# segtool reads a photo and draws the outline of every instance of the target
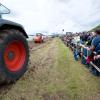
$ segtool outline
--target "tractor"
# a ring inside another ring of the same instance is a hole
[[[28,67],[26,66],[28,66],[29,56],[29,48],[28,43],[26,39],[28,38],[28,36],[24,29],[22,25],[16,23],[8,20],[3,19],[2,16],[4,14],[9,14],[10,12],[10,10],[6,7],[4,5],[0,4],[0,83],[3,82],[8,82],[6,83],[14,82],[19,79],[19,78],[23,76],[23,74],[27,71]]]
[[[39,33],[38,32],[34,38],[34,42],[37,43],[43,43],[44,41],[44,39],[43,34]]]

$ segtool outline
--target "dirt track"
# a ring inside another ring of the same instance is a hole
[[[33,99],[33,95],[31,98],[31,93],[34,91],[31,91],[35,88],[35,84],[33,80],[38,79],[42,80],[40,78],[42,73],[43,75],[45,72],[49,74],[49,71],[50,65],[51,67],[54,60],[53,57],[54,52],[53,54],[54,51],[53,50],[55,47],[55,45],[49,41],[47,41],[47,43],[40,44],[28,43],[30,44],[32,48],[30,50],[30,56],[29,69],[23,77],[18,81],[14,84],[11,85],[1,86],[0,95],[0,100],[33,100],[32,97]],[[37,90],[37,88],[35,92],[39,91]],[[34,93],[33,93],[34,95],[36,94]],[[48,73],[47,71],[48,69]]]

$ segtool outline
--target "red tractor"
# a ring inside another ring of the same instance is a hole
[[[6,14],[10,13],[10,10],[4,6],[5,5],[0,4],[0,82],[2,80],[4,82],[13,82],[19,79],[27,70],[28,63],[29,59],[29,50],[28,43],[26,39],[27,37],[28,39],[28,36],[25,31],[23,27],[19,24],[6,20],[5,20],[1,18],[3,16],[1,16],[2,14]]]
[[[34,42],[37,43],[43,43],[44,38],[43,40],[43,34],[39,33],[38,32],[34,38]]]

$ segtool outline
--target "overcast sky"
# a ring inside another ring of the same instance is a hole
[[[10,9],[11,9],[11,15],[3,16],[7,19],[9,19],[11,20],[22,24],[25,28],[28,34],[32,34],[36,32],[61,32],[62,29],[65,29],[65,31],[70,31],[77,32],[91,29],[92,28],[99,24],[100,24],[100,0],[1,0],[1,3],[5,5]]]

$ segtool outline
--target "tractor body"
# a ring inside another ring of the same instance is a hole
[[[34,42],[37,43],[43,43],[44,39],[43,34],[39,33],[38,32],[34,38]]]
[[[7,20],[0,18],[0,30],[9,29],[15,29],[21,31],[26,38],[28,38],[28,36],[23,27],[23,26],[17,23]]]

